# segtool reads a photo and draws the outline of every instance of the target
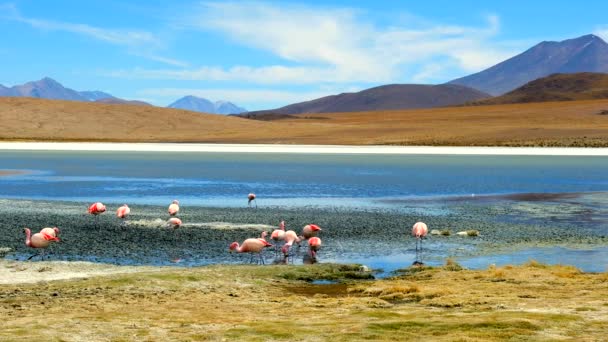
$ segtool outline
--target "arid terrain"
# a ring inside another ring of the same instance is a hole
[[[266,121],[204,114],[181,110],[153,107],[20,98],[0,98],[0,114],[2,121],[0,128],[0,139],[6,141],[113,141],[136,142],[205,142],[228,143],[394,145],[527,146],[608,146],[608,116],[599,114],[608,110],[608,100],[597,100],[480,106],[448,107],[429,109],[323,114],[303,114],[281,120]]]
[[[7,341],[67,340],[74,341],[107,340],[244,340],[253,341],[286,340],[292,341],[417,340],[421,339],[483,341],[512,339],[541,340],[573,339],[578,340],[602,340],[608,333],[607,277],[605,273],[586,275],[571,267],[547,266],[533,262],[517,267],[508,266],[478,271],[463,270],[459,265],[449,261],[443,268],[407,268],[402,274],[387,280],[362,280],[368,276],[356,266],[326,264],[303,266],[213,266],[184,269],[133,270],[131,266],[120,275],[120,266],[103,277],[86,274],[86,278],[29,284],[17,283],[0,285],[0,339]],[[63,266],[52,263],[0,262],[0,266],[16,274],[32,269],[41,274],[59,272]],[[339,280],[330,284],[316,284],[309,282],[316,279]]]

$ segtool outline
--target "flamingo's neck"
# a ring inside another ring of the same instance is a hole
[[[26,246],[31,247],[31,233],[30,229],[27,229],[26,227],[25,231],[26,235],[26,239],[25,242]]]

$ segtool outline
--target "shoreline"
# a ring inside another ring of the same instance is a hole
[[[608,156],[608,148],[543,147],[494,147],[462,146],[416,146],[354,145],[293,145],[271,144],[209,144],[187,143],[118,143],[80,142],[76,143],[58,142],[0,142],[0,151],[58,151],[123,152],[180,152],[235,153],[270,153],[303,154],[370,154],[393,155],[510,155],[533,156]]]

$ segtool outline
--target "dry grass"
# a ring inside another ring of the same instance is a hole
[[[313,144],[341,144],[364,145],[378,144],[405,145],[571,146],[608,146],[608,116],[597,114],[608,107],[608,100],[577,101],[467,107],[451,107],[430,109],[326,114],[302,114],[299,118],[274,121],[260,121],[214,115],[209,115],[180,110],[154,107],[87,103],[20,98],[0,98],[0,113],[3,123],[0,127],[0,140],[100,141],[193,142]]]
[[[514,339],[553,340],[557,339],[600,340],[608,335],[608,302],[608,276],[604,274],[583,274],[570,267],[551,267],[534,263],[518,267],[493,268],[483,271],[456,270],[455,263],[448,268],[418,268],[394,279],[378,281],[352,281],[340,284],[314,285],[294,278],[310,276],[315,279],[334,276],[346,272],[346,268],[329,265],[301,266],[218,266],[110,276],[106,277],[15,286],[7,285],[0,286],[0,340],[70,340],[79,341],[102,340],[248,340],[255,341],[278,340],[326,340],[341,341],[364,340],[467,340],[480,341]]]

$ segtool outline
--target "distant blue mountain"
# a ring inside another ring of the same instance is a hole
[[[105,99],[116,99],[116,97],[115,97],[110,94],[100,91],[80,91],[79,94],[85,98],[90,101],[95,101]]]
[[[65,87],[58,82],[48,77],[46,77],[40,80],[29,82],[22,85],[17,85],[10,88],[0,85],[0,96],[25,97],[29,97],[49,99],[80,101],[96,101],[100,99],[115,98],[113,95],[99,91],[83,91],[81,92]]]
[[[239,107],[228,101],[216,101],[215,103],[203,98],[190,95],[181,98],[169,105],[168,107],[189,110],[199,112],[225,115],[232,114],[239,114],[247,111],[246,109]]]

